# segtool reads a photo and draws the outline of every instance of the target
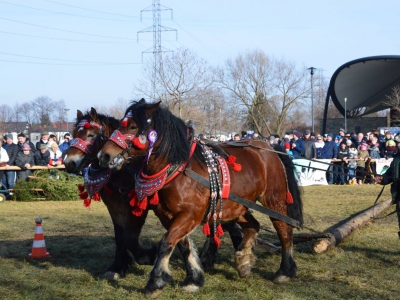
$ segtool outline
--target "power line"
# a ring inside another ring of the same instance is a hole
[[[105,18],[93,17],[79,15],[68,13],[61,12],[43,9],[27,6],[22,5],[13,3],[11,3],[4,1],[0,1],[0,3],[16,6],[39,11],[48,12],[56,14],[66,15],[76,17],[94,19],[111,21],[128,22],[140,22],[139,20],[135,21],[131,20],[127,20],[109,19]]]
[[[36,38],[45,39],[58,40],[72,42],[92,43],[104,43],[117,44],[121,44],[136,43],[133,41],[125,41],[127,42],[119,41],[90,41],[84,40],[66,39],[62,38],[46,37],[33,35],[17,33],[12,32],[2,31],[0,29],[0,33],[3,33],[13,35],[23,36]]]
[[[0,54],[14,56],[29,58],[41,59],[46,60],[60,61],[78,63],[98,64],[117,65],[125,65],[142,64],[140,63],[130,63],[124,62],[120,63],[116,62],[106,62],[86,61],[79,61],[73,60],[59,59],[42,57],[32,56],[16,54],[4,52],[0,52]]]
[[[68,66],[100,66],[105,65],[109,66],[114,64],[106,64],[108,63],[102,64],[70,64],[54,63],[36,62],[18,61],[8,60],[4,60],[0,59],[1,62],[16,63],[26,64],[43,65],[49,65]],[[142,64],[140,63],[135,63],[138,64]]]
[[[79,9],[84,10],[101,13],[111,15],[126,17],[131,18],[135,18],[139,19],[139,17],[137,16],[128,15],[113,13],[107,12],[91,9],[81,7],[68,4],[61,3],[56,1],[46,0],[42,0],[48,2],[53,3],[64,6],[71,7]]]
[[[5,18],[0,17],[0,19],[12,22],[28,25],[37,27],[49,29],[63,32],[67,32],[72,33],[84,35],[91,36],[99,37],[117,39],[126,40],[135,41],[134,39],[118,37],[107,36],[92,34],[85,33],[73,31],[66,30],[49,27],[25,22],[15,20],[11,19]]]

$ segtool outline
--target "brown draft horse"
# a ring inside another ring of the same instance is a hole
[[[106,279],[117,280],[120,276],[124,277],[132,260],[128,252],[128,249],[133,255],[137,264],[153,264],[156,256],[156,247],[145,246],[139,242],[139,237],[147,215],[147,211],[144,212],[142,216],[138,217],[132,214],[127,195],[130,190],[133,183],[131,177],[124,171],[112,175],[107,185],[107,193],[104,188],[99,191],[101,197],[108,210],[113,222],[116,248],[115,252],[114,261],[105,274]],[[98,161],[96,157],[98,153],[111,134],[119,125],[119,121],[112,117],[97,113],[93,107],[91,111],[84,114],[78,110],[77,113],[77,120],[72,134],[74,139],[71,144],[71,147],[66,150],[66,157],[64,161],[67,172],[76,174],[80,173],[83,168],[91,164],[91,167],[88,172],[94,172],[94,176],[99,175],[104,171],[98,167]]]
[[[208,180],[208,172],[202,160],[202,149],[198,146],[190,159],[190,144],[187,138],[187,128],[182,120],[173,115],[169,110],[158,103],[147,103],[141,101],[129,107],[119,129],[114,132],[110,140],[104,145],[99,157],[101,166],[119,170],[128,156],[133,157],[145,154],[148,158],[141,171],[147,177],[157,174],[169,164],[173,166],[189,162],[188,167]],[[168,267],[171,254],[176,244],[184,255],[187,275],[183,283],[183,290],[195,291],[204,284],[204,277],[194,245],[189,238],[190,233],[205,220],[210,204],[210,190],[182,173],[158,190],[159,202],[154,211],[167,231],[159,244],[158,256],[146,286],[147,293],[151,296],[156,296],[166,284],[173,279]],[[293,173],[293,164],[289,157],[267,150],[271,148],[266,143],[258,141],[242,141],[244,147],[237,147],[228,143],[219,145],[224,153],[235,156],[242,167],[240,172],[229,171],[231,180],[231,192],[250,201],[259,201],[262,205],[279,213],[295,219],[303,225],[301,194]],[[259,224],[244,206],[230,200],[223,200],[222,221],[235,220],[243,228],[244,237],[235,254],[236,266],[241,277],[249,274],[255,259],[252,249],[255,244],[257,234],[259,230]],[[277,219],[271,219],[282,245],[282,260],[274,279],[275,283],[284,283],[295,275],[297,268],[293,258],[293,227]],[[293,197],[293,204],[287,204],[287,196],[288,188]],[[153,153],[149,152],[150,138],[153,142]],[[158,136],[155,143],[154,130]],[[218,201],[217,212],[221,206]]]
[[[144,211],[141,216],[136,216],[132,214],[132,208],[129,204],[128,194],[133,187],[134,183],[133,173],[140,168],[142,160],[132,160],[125,165],[122,172],[113,172],[107,185],[108,191],[114,191],[111,195],[101,188],[100,193],[101,197],[107,207],[113,222],[114,228],[116,248],[114,261],[105,274],[106,279],[115,280],[120,277],[124,277],[128,268],[131,263],[131,259],[127,251],[128,250],[134,255],[135,261],[139,264],[153,264],[156,257],[156,245],[151,248],[140,243],[138,239],[148,213],[148,211]],[[91,164],[88,172],[95,172],[100,174],[105,170],[98,167],[98,162],[97,155],[100,150],[111,134],[119,125],[119,121],[112,117],[99,114],[93,107],[91,111],[84,114],[78,110],[77,113],[77,120],[72,134],[74,139],[71,147],[67,150],[64,162],[67,172],[76,174],[80,173],[83,168]],[[216,259],[217,248],[212,237],[207,237],[205,244],[202,250],[201,261],[204,269],[208,271],[212,269]],[[234,223],[224,225],[224,230],[228,231],[231,237],[233,244],[236,250],[242,239],[240,231],[236,228]],[[106,167],[105,171],[110,170]]]

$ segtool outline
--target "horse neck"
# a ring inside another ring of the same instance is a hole
[[[142,169],[143,173],[149,176],[159,173],[162,170],[168,165],[168,161],[166,158],[160,157],[154,154],[152,155],[151,155],[148,161],[144,161],[142,167]]]

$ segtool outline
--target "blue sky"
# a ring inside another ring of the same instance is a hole
[[[0,105],[26,102],[41,96],[47,96],[55,100],[63,99],[70,110],[69,119],[74,119],[76,109],[84,110],[91,107],[108,107],[119,98],[133,99],[133,84],[141,77],[142,65],[142,52],[152,47],[152,33],[141,34],[137,43],[137,32],[152,25],[152,13],[146,12],[140,21],[140,11],[152,5],[150,0],[79,0],[0,0]],[[226,1],[205,0],[195,1],[161,0],[161,4],[173,10],[173,21],[169,11],[162,13],[162,25],[176,29],[178,34],[177,41],[174,33],[163,33],[162,46],[171,50],[184,46],[214,66],[223,65],[225,61],[249,50],[259,49],[272,56],[296,62],[299,68],[317,67],[323,70],[323,74],[328,80],[337,68],[349,61],[363,57],[379,55],[400,55],[400,46],[398,13],[400,9],[400,1],[340,0],[332,1],[300,0],[272,1],[268,0]]]

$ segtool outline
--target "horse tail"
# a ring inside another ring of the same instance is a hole
[[[287,212],[288,216],[300,222],[301,227],[304,223],[303,216],[302,191],[300,186],[299,186],[296,179],[294,171],[295,171],[294,165],[292,159],[282,151],[281,145],[273,145],[274,150],[278,152],[278,155],[283,164],[285,168],[287,182],[289,190],[292,195],[293,199],[293,204],[287,204]]]

